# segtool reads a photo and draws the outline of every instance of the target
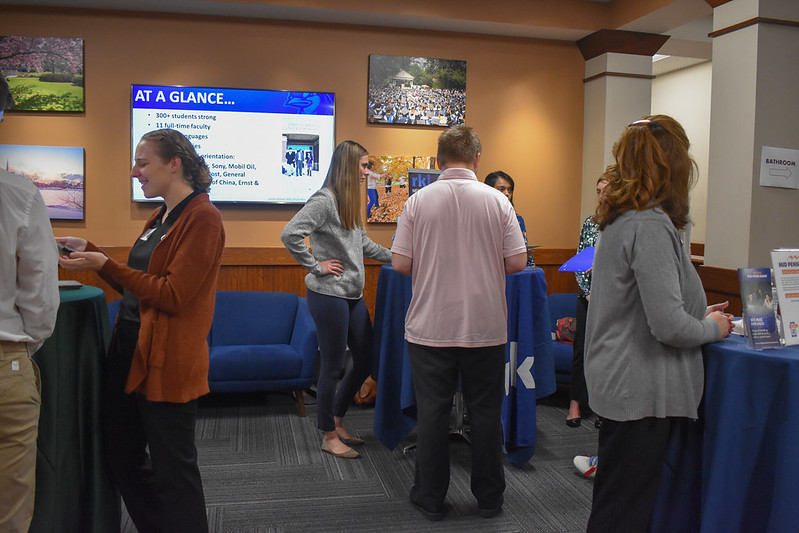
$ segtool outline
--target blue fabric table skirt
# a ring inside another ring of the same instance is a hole
[[[744,337],[734,336],[726,340],[705,346],[706,383],[701,420],[684,432],[673,436],[658,502],[650,531],[700,531],[704,533],[765,532],[799,532],[799,478],[794,472],[796,449],[799,442],[799,346],[757,351],[747,349]]]
[[[546,302],[546,283],[543,271],[538,268],[530,268],[506,277],[506,295],[508,307],[508,345],[506,351],[505,395],[502,412],[505,448],[508,460],[517,466],[526,463],[534,454],[536,439],[535,400],[555,392],[554,363],[551,352],[549,314]],[[383,444],[392,450],[416,425],[415,397],[410,363],[404,338],[405,315],[411,299],[411,278],[399,274],[388,264],[381,268],[377,290],[374,326],[375,348],[374,376],[378,383],[374,431]]]

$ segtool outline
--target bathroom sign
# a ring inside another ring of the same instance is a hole
[[[799,161],[799,150],[773,147],[763,146],[762,151],[760,169],[760,185],[764,186],[786,188],[799,189],[799,166],[796,165]]]

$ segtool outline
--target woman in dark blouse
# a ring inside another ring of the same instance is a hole
[[[206,194],[211,181],[208,168],[187,138],[175,130],[158,130],[145,134],[137,146],[131,176],[138,179],[146,198],[163,197],[164,203],[147,219],[143,231],[131,248],[127,264],[119,263],[82,238],[64,237],[56,240],[78,250],[58,260],[63,269],[93,270],[123,295],[105,366],[102,419],[105,456],[129,513],[139,531],[208,532],[203,489],[199,471],[194,436],[198,397],[208,392],[208,349],[206,340],[212,321],[217,280],[225,238],[221,216]]]
[[[503,171],[495,171],[488,174],[484,179],[484,183],[502,192],[508,199],[512,205],[514,205],[513,198],[515,187],[515,183],[512,177]],[[522,216],[517,213],[516,217],[519,223],[524,238],[525,246],[528,242],[525,222]],[[534,266],[531,253],[529,253],[530,248],[528,248],[528,261],[527,266],[530,267]]]

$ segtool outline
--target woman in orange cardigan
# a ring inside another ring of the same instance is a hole
[[[211,181],[207,165],[184,135],[174,130],[158,130],[145,134],[137,146],[131,176],[138,179],[146,198],[163,197],[164,203],[148,218],[141,235],[133,245],[126,265],[109,258],[97,247],[77,237],[57,238],[58,242],[78,250],[58,259],[63,269],[93,270],[123,295],[106,362],[104,381],[103,424],[104,450],[129,513],[139,531],[202,532],[208,530],[203,489],[198,466],[194,436],[198,397],[208,392],[208,349],[206,340],[212,321],[217,280],[225,238],[220,212],[210,203],[207,192]]]

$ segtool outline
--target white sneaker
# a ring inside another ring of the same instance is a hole
[[[574,466],[580,473],[589,478],[594,478],[598,462],[598,456],[578,456],[580,455],[574,457],[573,462]]]

